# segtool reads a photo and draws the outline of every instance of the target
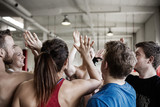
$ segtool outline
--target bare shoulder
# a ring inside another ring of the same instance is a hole
[[[25,81],[18,86],[17,93],[23,93],[24,94],[29,92],[29,89],[30,91],[33,90],[34,86],[33,88],[34,84],[33,86],[33,79],[32,79],[28,81]]]
[[[29,80],[33,78],[33,74],[32,73],[24,72],[13,72],[15,73],[11,73],[10,76],[10,77],[14,79],[22,82],[25,81]]]
[[[21,83],[16,91],[13,102],[13,107],[17,107],[18,102],[17,104],[18,101],[20,105],[26,107],[33,107],[33,104],[35,107],[36,103],[35,98],[35,94],[33,80],[32,78],[31,80],[23,82],[24,83]]]
[[[68,105],[66,104],[71,104],[73,107],[73,105],[77,106],[78,102],[79,102],[80,98],[81,97],[88,94],[92,93],[100,84],[100,82],[96,80],[92,79],[86,80],[80,79],[76,79],[71,81],[65,80],[64,81],[60,89],[59,93],[58,98],[61,102],[60,101],[61,106],[65,104]]]
[[[70,92],[74,92],[80,95],[82,95],[90,93],[96,89],[97,87],[98,89],[98,86],[102,83],[100,81],[93,79],[83,80],[85,79],[74,79],[76,80],[69,81],[65,80],[64,83],[64,85],[65,89],[66,89]]]
[[[22,100],[21,101],[25,100],[23,101],[27,100],[26,99],[32,96],[34,96],[34,91],[33,78],[32,80],[26,81],[20,84],[17,89],[16,92],[15,97],[17,97]],[[25,97],[25,96],[29,96],[29,97]]]
[[[11,75],[22,76],[32,76],[33,78],[33,73],[27,72],[13,72],[15,73],[11,73]]]

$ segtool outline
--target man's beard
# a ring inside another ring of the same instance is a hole
[[[4,61],[4,63],[8,65],[8,64],[12,64],[13,61],[12,58],[11,59],[8,55],[8,52],[6,50],[6,54],[3,61]]]

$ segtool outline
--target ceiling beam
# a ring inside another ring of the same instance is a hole
[[[47,33],[48,35],[55,36],[55,35],[50,33],[50,31],[49,31],[45,28],[42,26],[37,22],[33,19],[32,18],[25,15],[10,5],[2,0],[0,0],[0,4],[1,3],[14,12],[21,17],[30,22],[37,27],[42,30],[42,31]]]
[[[124,7],[116,6],[104,6],[106,7],[101,7],[101,9],[97,9],[98,7],[96,9],[96,7],[89,11],[91,15],[92,14],[96,14],[99,13],[99,14],[103,13],[112,14],[127,14],[125,13],[130,14],[134,14],[132,13],[137,14],[153,14],[156,10],[158,7],[154,6],[153,7],[147,6],[122,6]],[[86,14],[86,11],[74,11],[76,10],[72,11],[68,11],[67,9],[64,9],[62,12],[62,14]]]
[[[33,10],[32,13],[34,16],[51,16],[60,15],[62,13],[62,9],[58,8],[53,8],[55,9],[43,9]]]

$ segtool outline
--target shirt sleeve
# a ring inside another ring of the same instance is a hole
[[[89,100],[87,106],[88,107],[108,107],[104,102],[98,99],[94,98],[93,98]]]

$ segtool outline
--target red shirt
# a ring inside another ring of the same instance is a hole
[[[61,107],[60,106],[58,99],[58,96],[59,90],[61,86],[63,83],[63,81],[66,79],[61,78],[63,79],[60,79],[55,88],[48,102],[45,107]],[[44,107],[43,105],[40,107]]]

